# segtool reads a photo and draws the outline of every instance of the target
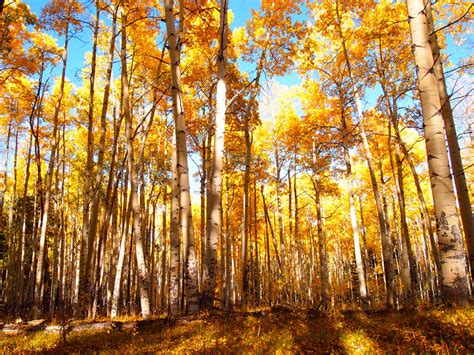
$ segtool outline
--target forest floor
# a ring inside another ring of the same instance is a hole
[[[282,310],[261,311],[244,314],[234,313],[221,313],[205,314],[195,318],[181,318],[172,322],[162,319],[144,322],[127,322],[135,326],[98,330],[86,330],[69,332],[64,342],[60,334],[48,334],[45,330],[14,335],[0,334],[0,349],[7,353],[16,352],[197,352],[215,353],[244,352],[258,353],[281,352],[351,353],[384,352],[413,352],[470,353],[474,352],[474,307],[467,309],[440,309],[393,312],[382,311],[376,312],[336,312],[327,315],[304,312],[294,312]]]

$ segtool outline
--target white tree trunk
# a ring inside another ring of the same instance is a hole
[[[173,7],[173,0],[164,0],[169,53],[171,63],[172,85],[173,113],[175,128],[177,159],[179,188],[180,216],[180,227],[183,238],[186,242],[186,295],[188,311],[191,313],[199,313],[198,271],[196,260],[196,254],[194,242],[194,233],[192,219],[192,214],[187,153],[185,112],[183,105],[180,64],[180,52],[175,25],[175,17]]]
[[[208,217],[209,244],[207,247],[207,252],[203,278],[204,291],[202,295],[202,303],[204,307],[211,308],[213,305],[216,279],[217,251],[222,210],[222,173],[224,149],[225,122],[226,120],[226,86],[227,38],[227,16],[228,0],[221,0],[219,39],[219,48],[217,61],[218,71],[218,77],[216,99],[216,110],[215,139],[214,149],[212,163],[210,205],[210,214]]]
[[[459,227],[459,217],[457,212],[446,147],[443,119],[441,115],[441,105],[436,76],[433,69],[434,63],[427,24],[426,7],[423,0],[407,0],[407,3],[415,61],[417,66],[419,91],[423,115],[426,147],[435,212],[442,269],[442,296],[445,301],[463,305],[468,302],[468,290],[466,268],[466,263],[461,235]]]

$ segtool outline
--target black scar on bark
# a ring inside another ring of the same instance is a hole
[[[461,234],[459,229],[457,225],[452,225],[451,227],[451,231],[453,238],[449,241],[457,243],[461,242]]]

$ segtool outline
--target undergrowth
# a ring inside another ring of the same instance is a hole
[[[281,352],[325,352],[346,353],[399,352],[433,352],[444,353],[455,352],[468,353],[474,351],[474,313],[472,309],[455,310],[438,309],[438,310],[402,312],[377,312],[371,313],[355,312],[337,313],[329,315],[313,315],[276,312],[263,315],[208,315],[200,319],[167,325],[162,322],[151,323],[142,329],[128,332],[116,330],[70,332],[65,343],[61,340],[60,335],[41,332],[19,335],[0,335],[0,348],[7,353],[30,351],[53,352],[143,352],[245,352],[258,353]]]

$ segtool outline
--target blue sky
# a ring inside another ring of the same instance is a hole
[[[69,57],[67,75],[69,79],[79,85],[80,85],[80,71],[83,66],[85,53],[91,50],[92,43],[90,39],[92,35],[90,29],[85,27],[83,33],[81,33],[79,39],[72,40],[70,47],[70,52],[75,54]],[[260,2],[255,0],[230,0],[229,8],[231,9],[234,14],[234,20],[231,25],[231,29],[246,26],[246,22],[250,17],[252,8],[258,8]],[[39,15],[43,7],[47,4],[48,0],[22,0],[29,5],[32,11]],[[298,76],[294,73],[292,73],[278,79],[281,84],[288,85],[296,85],[299,81]],[[252,70],[251,66],[244,64],[242,70]],[[59,38],[58,44],[62,46],[63,44]]]
[[[83,33],[81,33],[79,39],[72,39],[70,46],[70,53],[74,53],[69,58],[67,75],[70,80],[80,86],[80,70],[83,68],[85,52],[92,50],[92,44],[90,39],[92,35],[91,30],[85,26]],[[230,8],[234,13],[235,17],[231,27],[233,29],[237,27],[242,27],[246,25],[246,21],[251,17],[251,9],[259,5],[259,2],[254,0],[230,0]],[[31,11],[39,15],[42,8],[49,2],[46,0],[23,0],[23,2],[30,6]],[[62,39],[58,39],[58,43],[61,47],[63,44]],[[51,35],[55,35],[52,32]]]

